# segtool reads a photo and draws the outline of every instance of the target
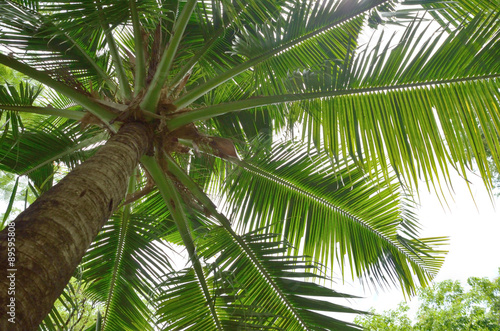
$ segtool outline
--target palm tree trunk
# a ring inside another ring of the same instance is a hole
[[[144,123],[130,123],[125,125],[92,157],[81,165],[77,167],[55,186],[38,199],[15,219],[14,223],[0,232],[0,267],[1,271],[0,288],[0,330],[35,330],[48,313],[70,279],[92,241],[125,195],[129,178],[141,157],[152,144],[152,130]],[[6,259],[13,247],[15,248],[15,261]],[[15,246],[9,246],[13,241]]]

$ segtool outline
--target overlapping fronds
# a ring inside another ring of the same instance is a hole
[[[487,128],[485,137],[489,149],[498,150],[499,144],[498,88],[499,84],[500,66],[497,60],[500,56],[498,11],[475,20],[446,37],[443,32],[428,38],[417,22],[410,26],[395,47],[384,41],[383,33],[375,43],[356,55],[352,62],[326,64],[315,70],[295,71],[286,83],[290,91],[301,94],[297,99],[307,100],[299,103],[306,134],[311,136],[316,145],[324,141],[324,148],[334,158],[340,155],[349,156],[362,161],[366,158],[369,165],[381,162],[383,169],[387,169],[386,158],[394,169],[411,183],[417,183],[421,179],[431,182],[441,173],[448,173],[449,164],[455,165],[464,177],[474,158],[482,176],[488,185],[490,177],[480,128]]]
[[[95,312],[102,308],[98,301],[89,298],[85,292],[86,285],[82,279],[81,270],[78,270],[65,288],[63,293],[57,300],[52,310],[39,327],[39,330],[46,331],[59,331],[63,326],[68,330],[73,330],[80,329],[88,325],[95,323],[100,314]]]
[[[327,151],[335,158],[339,155],[348,156],[362,160],[367,157],[369,165],[381,161],[383,169],[387,169],[386,158],[398,175],[402,174],[409,183],[417,183],[420,178],[430,182],[431,176],[435,178],[438,173],[448,173],[447,161],[453,163],[464,177],[473,156],[486,182],[490,176],[486,163],[483,143],[479,144],[482,131],[472,128],[471,123],[477,123],[484,128],[492,128],[486,134],[488,147],[494,150],[498,148],[498,60],[499,55],[498,36],[499,26],[498,13],[494,12],[478,18],[446,37],[443,33],[428,37],[416,22],[410,25],[396,46],[382,41],[382,34],[374,47],[366,48],[351,59],[348,55],[341,63],[330,62],[292,73],[280,86],[287,94],[247,99],[230,103],[205,107],[187,114],[181,114],[171,122],[173,129],[188,120],[208,118],[228,112],[280,103],[287,103],[297,101],[306,133],[318,144],[323,141]]]
[[[268,155],[257,153],[251,158],[237,163],[240,167],[228,181],[227,198],[227,209],[234,215],[237,228],[249,230],[272,226],[272,230],[283,234],[292,245],[323,264],[333,267],[339,263],[343,267],[348,266],[356,277],[368,276],[383,286],[392,283],[399,283],[410,295],[416,288],[415,280],[425,285],[436,274],[443,261],[442,252],[434,250],[434,244],[445,243],[445,238],[423,239],[416,237],[418,226],[414,218],[414,207],[411,200],[407,200],[395,178],[374,181],[352,162],[341,161],[332,164],[328,157],[319,155],[315,150],[307,151],[306,146],[299,144],[295,146],[276,145]]]
[[[16,136],[10,132],[5,133],[0,141],[0,169],[21,175],[27,175],[35,184],[38,189],[46,192],[52,185],[53,177],[59,161],[70,169],[87,159],[95,150],[90,147],[106,139],[107,135],[92,129],[82,132],[77,124],[73,121],[64,121],[56,126],[51,120],[46,120],[37,124],[31,123],[30,127]]]
[[[20,82],[18,87],[12,85],[6,82],[4,85],[0,85],[0,110],[4,110],[4,107],[9,106],[30,106],[34,104],[41,91],[41,87],[24,82]]]
[[[158,299],[157,323],[162,329],[193,330],[215,330],[214,320],[211,315],[206,299],[193,269],[184,269],[173,274],[169,274],[167,280],[161,284],[161,294]]]
[[[87,81],[78,81],[83,78],[97,83],[106,79],[106,69],[109,60],[106,54],[97,54],[98,50],[102,47],[96,29],[92,35],[85,34],[82,38],[71,35],[60,27],[57,22],[45,18],[43,14],[35,12],[9,1],[1,1],[0,5],[2,33],[0,37],[1,44],[8,45],[12,56],[19,57],[32,66],[49,72],[54,77],[75,85],[88,85]]]
[[[180,70],[176,73],[173,83],[178,83],[188,72],[195,77],[195,81],[199,79],[207,79],[206,75],[213,75],[243,61],[238,57],[233,56],[232,45],[236,34],[250,22],[257,24],[269,23],[278,18],[283,7],[288,5],[286,0],[253,0],[244,2],[224,1],[217,2],[209,1],[199,1],[194,13],[196,19],[192,19],[187,28],[189,33],[186,37],[193,47],[180,50],[176,57],[176,61]],[[204,68],[200,71],[189,72],[196,63],[198,68]]]
[[[42,121],[38,125],[34,125],[24,132],[20,133],[17,138],[11,134],[7,134],[2,141],[0,147],[2,157],[0,162],[1,169],[7,171],[19,174],[26,174],[44,165],[57,161],[63,162],[70,168],[83,161],[89,156],[91,150],[77,152],[83,148],[91,146],[105,139],[106,135],[97,135],[94,129],[85,132],[81,132],[79,125],[70,120],[58,125],[51,124],[51,121]]]
[[[290,2],[273,24],[247,24],[243,30],[234,36],[233,45],[231,51],[243,61],[213,78],[190,90],[173,103],[180,108],[185,107],[209,91],[224,83],[241,74],[249,75],[248,69],[257,70],[260,65],[264,65],[265,73],[248,76],[252,80],[256,80],[254,85],[259,89],[266,85],[272,80],[272,76],[282,77],[291,69],[308,64],[317,63],[331,57],[343,59],[348,46],[356,37],[360,31],[362,23],[362,16],[378,6],[391,1],[378,0],[380,1],[355,3],[351,1],[335,1],[324,3],[312,2]],[[295,21],[305,23],[295,25]],[[309,19],[316,16],[317,20]],[[294,23],[291,29],[290,22]]]
[[[273,136],[281,134],[289,121],[287,121],[287,112],[282,105],[269,105],[256,109],[252,109],[229,113],[219,116],[210,119],[210,123],[205,126],[208,134],[221,136],[231,138],[236,145],[242,145],[242,149],[247,144],[263,135],[269,138],[269,142]],[[252,87],[254,84],[244,79],[233,79],[237,84],[225,84],[205,95],[204,100],[204,105],[217,105],[230,100],[235,101],[253,97],[257,92]]]
[[[500,3],[496,0],[455,0],[453,1],[448,1],[444,6],[442,1],[418,1],[421,3],[422,7],[429,10],[429,14],[444,27],[448,27],[449,25],[458,26],[464,22],[473,20],[479,13],[486,12],[493,10],[498,10]],[[411,0],[405,2],[411,2]]]
[[[7,82],[0,86],[0,129],[1,133],[0,142],[6,139],[7,135],[10,134],[16,139],[19,137],[19,133],[23,131],[23,122],[19,114],[13,110],[19,107],[27,106],[31,107],[41,92],[41,86],[35,86],[25,82],[20,82],[17,87]]]

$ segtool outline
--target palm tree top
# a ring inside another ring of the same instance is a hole
[[[412,194],[423,183],[437,192],[452,186],[448,173],[456,171],[465,178],[474,167],[491,190],[492,162],[499,166],[499,141],[500,14],[495,0],[455,1],[363,1],[189,0],[183,1],[123,0],[67,1],[0,1],[0,63],[28,77],[17,86],[7,83],[0,87],[1,136],[0,141],[0,170],[29,178],[25,195],[48,196],[57,181],[59,163],[66,171],[86,162],[108,141],[120,141],[124,131],[144,130],[146,150],[133,174],[129,174],[127,193],[122,202],[109,201],[110,216],[84,256],[77,274],[87,296],[104,306],[95,322],[102,329],[192,329],[271,328],[291,330],[351,329],[357,327],[314,311],[358,313],[353,309],[312,297],[348,297],[309,280],[330,278],[335,272],[361,279],[366,285],[384,286],[397,284],[408,296],[433,279],[443,262],[445,238],[420,238]],[[189,267],[173,270],[168,246],[174,244],[184,246],[189,257]],[[43,326],[64,322],[56,307]],[[69,294],[60,298],[67,306],[76,299]],[[397,34],[386,28],[392,23],[402,26]],[[15,183],[11,205],[21,184]]]

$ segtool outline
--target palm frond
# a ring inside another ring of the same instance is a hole
[[[277,236],[272,234],[264,235],[257,233],[248,233],[239,238],[227,231],[221,229],[210,233],[217,236],[217,241],[226,247],[214,262],[210,265],[214,273],[214,282],[220,286],[218,290],[229,313],[228,325],[235,327],[243,325],[251,329],[268,328],[272,329],[301,330],[321,330],[334,328],[341,330],[355,330],[355,326],[330,316],[335,313],[363,313],[335,303],[334,298],[352,298],[352,296],[334,291],[314,283],[311,279],[326,279],[324,275],[316,276],[319,268],[310,258],[285,254],[289,249],[289,243],[277,240]],[[205,246],[207,257],[215,253],[214,247],[218,246],[210,241],[215,238],[203,238],[211,247]],[[311,310],[321,311],[330,313],[329,317]],[[259,293],[269,293],[264,297]],[[315,295],[316,299],[310,297]]]
[[[278,17],[283,7],[287,7],[287,0],[253,0],[243,3],[224,1],[219,2],[207,1],[199,1],[199,5],[194,9],[197,20],[191,23],[187,28],[189,32],[187,43],[193,47],[180,49],[176,57],[176,67],[180,68],[172,80],[173,87],[178,84],[197,64],[198,72],[191,72],[190,74],[196,82],[205,79],[217,72],[225,70],[228,66],[236,64],[242,60],[231,55],[232,42],[237,32],[243,29],[248,21],[257,24],[270,23]]]
[[[313,125],[321,122],[321,128],[314,129],[318,136],[323,129],[326,150],[333,156],[341,154],[355,156],[363,154],[369,158],[373,156],[380,160],[388,159],[395,170],[416,182],[419,177],[430,181],[433,173],[438,176],[437,168],[447,175],[448,171],[447,161],[457,166],[462,176],[466,177],[466,168],[474,157],[488,187],[490,175],[486,162],[483,144],[478,143],[481,139],[479,130],[470,125],[474,123],[492,129],[487,136],[488,145],[491,149],[498,150],[498,111],[494,101],[498,94],[500,67],[495,59],[500,56],[499,37],[500,28],[497,11],[483,20],[478,18],[440,42],[440,34],[432,37],[418,46],[420,38],[415,35],[418,30],[417,24],[410,26],[397,46],[389,51],[380,38],[372,51],[365,50],[354,59],[350,74],[333,75],[332,91],[346,91],[339,96],[301,104],[311,112]]]
[[[142,162],[146,167],[156,184],[172,216],[177,227],[183,243],[186,248],[195,273],[198,280],[211,313],[213,326],[217,330],[221,330],[221,325],[210,296],[207,280],[198,256],[193,240],[192,232],[189,225],[187,216],[183,206],[180,191],[175,185],[173,181],[164,174],[160,164],[151,158],[143,157]],[[185,204],[188,201],[184,200]]]
[[[381,161],[383,169],[387,169],[386,158],[398,175],[404,175],[408,182],[416,185],[420,177],[430,182],[439,172],[448,173],[448,161],[457,166],[462,176],[466,177],[465,171],[474,156],[481,174],[489,187],[490,176],[481,139],[481,131],[470,124],[478,122],[481,127],[492,129],[487,135],[488,148],[498,150],[498,119],[497,104],[500,67],[495,59],[500,56],[498,11],[483,18],[479,17],[445,38],[442,32],[427,38],[419,26],[418,20],[410,25],[396,46],[391,49],[390,44],[382,41],[383,33],[377,40],[374,47],[366,49],[339,64],[331,62],[291,73],[281,86],[288,94],[256,97],[202,108],[174,117],[168,124],[171,129],[198,119],[206,119],[233,111],[279,104],[296,105],[307,136],[311,136],[317,145],[320,141],[332,158],[342,157],[367,158],[368,165]]]
[[[34,104],[42,89],[41,86],[32,85],[26,82],[20,82],[18,88],[6,82],[4,85],[0,85],[0,110],[3,105],[18,106],[30,106]]]
[[[498,9],[499,4],[497,0],[458,0],[454,1],[448,1],[444,2],[438,1],[422,1],[421,4],[423,8],[429,10],[429,14],[446,29],[449,25],[458,26],[465,21],[471,21],[479,14],[483,12],[487,12]]]
[[[130,180],[128,194],[92,243],[80,267],[43,326],[44,330],[68,329],[84,298],[96,304],[98,311],[88,330],[247,330],[357,330],[358,326],[338,320],[338,313],[362,313],[341,304],[349,296],[320,285],[336,274],[360,278],[367,286],[399,285],[408,296],[420,285],[427,285],[443,264],[445,238],[420,238],[411,192],[404,191],[404,184],[415,185],[422,179],[434,186],[455,167],[462,176],[474,165],[491,188],[489,160],[500,166],[500,61],[500,14],[495,0],[373,0],[139,0],[54,1],[0,0],[0,63],[47,86],[44,90],[29,82],[0,85],[0,170],[10,173],[12,193],[4,224],[24,183],[18,176],[27,175],[29,189],[36,195],[47,191],[64,171],[84,162],[106,140],[124,123],[137,122],[151,129],[150,146]],[[172,272],[169,244],[185,246],[191,267]],[[388,37],[383,25],[396,24],[402,31]],[[87,127],[95,117],[108,128]],[[364,39],[369,29],[378,28],[368,43]],[[64,269],[68,279],[73,267]],[[26,188],[25,205],[31,200]]]
[[[341,161],[335,163],[300,144],[296,146],[276,145],[268,156],[259,152],[251,158],[237,163],[239,167],[228,180],[226,209],[231,211],[237,221],[236,226],[245,231],[272,226],[272,231],[283,234],[292,245],[323,264],[332,267],[339,263],[342,269],[347,265],[356,277],[371,277],[381,285],[398,284],[409,294],[413,294],[417,286],[414,277],[424,286],[436,275],[443,260],[442,252],[427,244],[425,239],[420,239],[415,235],[418,231],[418,225],[414,219],[412,202],[402,195],[401,187],[394,178],[384,181],[385,177],[378,173],[379,181],[373,181],[362,169],[351,162]],[[406,246],[407,241],[420,248],[418,252]],[[444,238],[436,239],[436,244],[446,242]]]
[[[156,313],[157,324],[163,329],[187,330],[191,329],[196,330],[216,330],[214,324],[214,320],[202,288],[193,268],[189,268],[167,275],[166,279],[161,285],[160,295],[157,299],[158,303],[158,309]]]
[[[242,42],[239,47],[232,50],[236,54],[240,54],[245,61],[224,72],[219,74],[217,78],[212,79],[189,91],[173,103],[179,108],[184,108],[203,95],[225,82],[255,66],[271,59],[277,59],[290,53],[287,64],[294,68],[300,63],[307,62],[308,57],[315,54],[334,54],[342,59],[348,43],[350,35],[356,36],[360,29],[362,20],[357,17],[388,1],[379,0],[368,3],[357,3],[353,5],[351,1],[331,1],[315,7],[311,5],[312,13],[299,4],[293,5],[287,11],[283,11],[284,19],[283,25],[278,24],[279,28],[275,30],[266,30],[265,25],[258,27],[247,26],[246,35],[237,36]],[[297,30],[289,29],[285,32],[283,28],[287,20],[294,19],[309,22],[305,28],[295,24]],[[273,72],[282,73],[288,71],[285,65],[278,66],[274,63]],[[330,38],[338,38],[332,35],[334,29],[341,42],[320,38],[325,34],[329,34]],[[308,55],[306,58],[302,46],[306,44],[313,49],[308,51]],[[308,21],[309,16],[321,18],[318,24],[314,20]],[[323,40],[326,44],[320,42],[317,46],[315,42],[316,38]],[[249,49],[252,45],[256,45],[255,49]],[[337,54],[335,49],[341,49]],[[267,40],[264,35],[272,39]],[[247,45],[245,49],[242,44]],[[294,14],[299,15],[294,18]]]
[[[29,127],[26,131],[19,134],[17,138],[12,134],[7,134],[2,141],[0,147],[0,169],[14,173],[21,174],[28,174],[39,168],[59,161],[65,163],[67,167],[72,168],[76,165],[82,162],[92,154],[92,150],[81,150],[87,147],[91,146],[102,141],[106,138],[106,134],[96,134],[101,130],[93,128],[83,132],[82,133],[78,124],[69,120],[54,124],[50,118],[42,122]]]
[[[21,116],[18,112],[12,111],[17,107],[31,107],[41,92],[41,87],[32,85],[21,81],[17,87],[7,82],[3,85],[0,85],[0,122],[2,133],[0,139],[1,144],[7,137],[10,134],[13,138],[18,139],[19,135],[22,131],[24,126]]]
[[[101,302],[106,313],[102,312],[103,318],[103,327],[108,330],[147,330],[151,329],[150,318],[153,307],[151,302],[156,293],[156,288],[163,273],[171,269],[170,263],[164,251],[170,250],[159,240],[166,232],[164,225],[146,214],[131,213],[129,218],[123,218],[119,213],[114,215],[104,227],[93,243],[83,259],[82,265],[84,280],[89,283],[88,290],[90,296]]]

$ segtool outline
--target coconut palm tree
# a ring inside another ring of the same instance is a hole
[[[396,284],[408,295],[434,278],[445,256],[439,248],[445,238],[420,238],[410,190],[422,179],[439,190],[453,168],[465,177],[473,159],[487,186],[491,185],[486,146],[498,166],[499,130],[500,19],[495,0],[457,1],[406,1],[401,9],[395,1],[187,0],[0,1],[0,63],[30,78],[15,86],[7,82],[0,90],[3,132],[0,141],[0,170],[29,178],[23,195],[37,199],[7,226],[6,221],[23,181],[16,180],[0,237],[1,268],[10,278],[1,276],[1,329],[63,329],[77,326],[81,313],[75,281],[97,310],[92,330],[167,330],[258,329],[308,330],[357,329],[354,325],[322,313],[359,312],[333,300],[350,297],[318,283],[340,273],[361,279],[366,285],[385,286]],[[387,41],[383,32],[365,40],[368,30],[392,23],[406,26],[402,36]],[[174,246],[185,247],[187,266],[173,267]]]

